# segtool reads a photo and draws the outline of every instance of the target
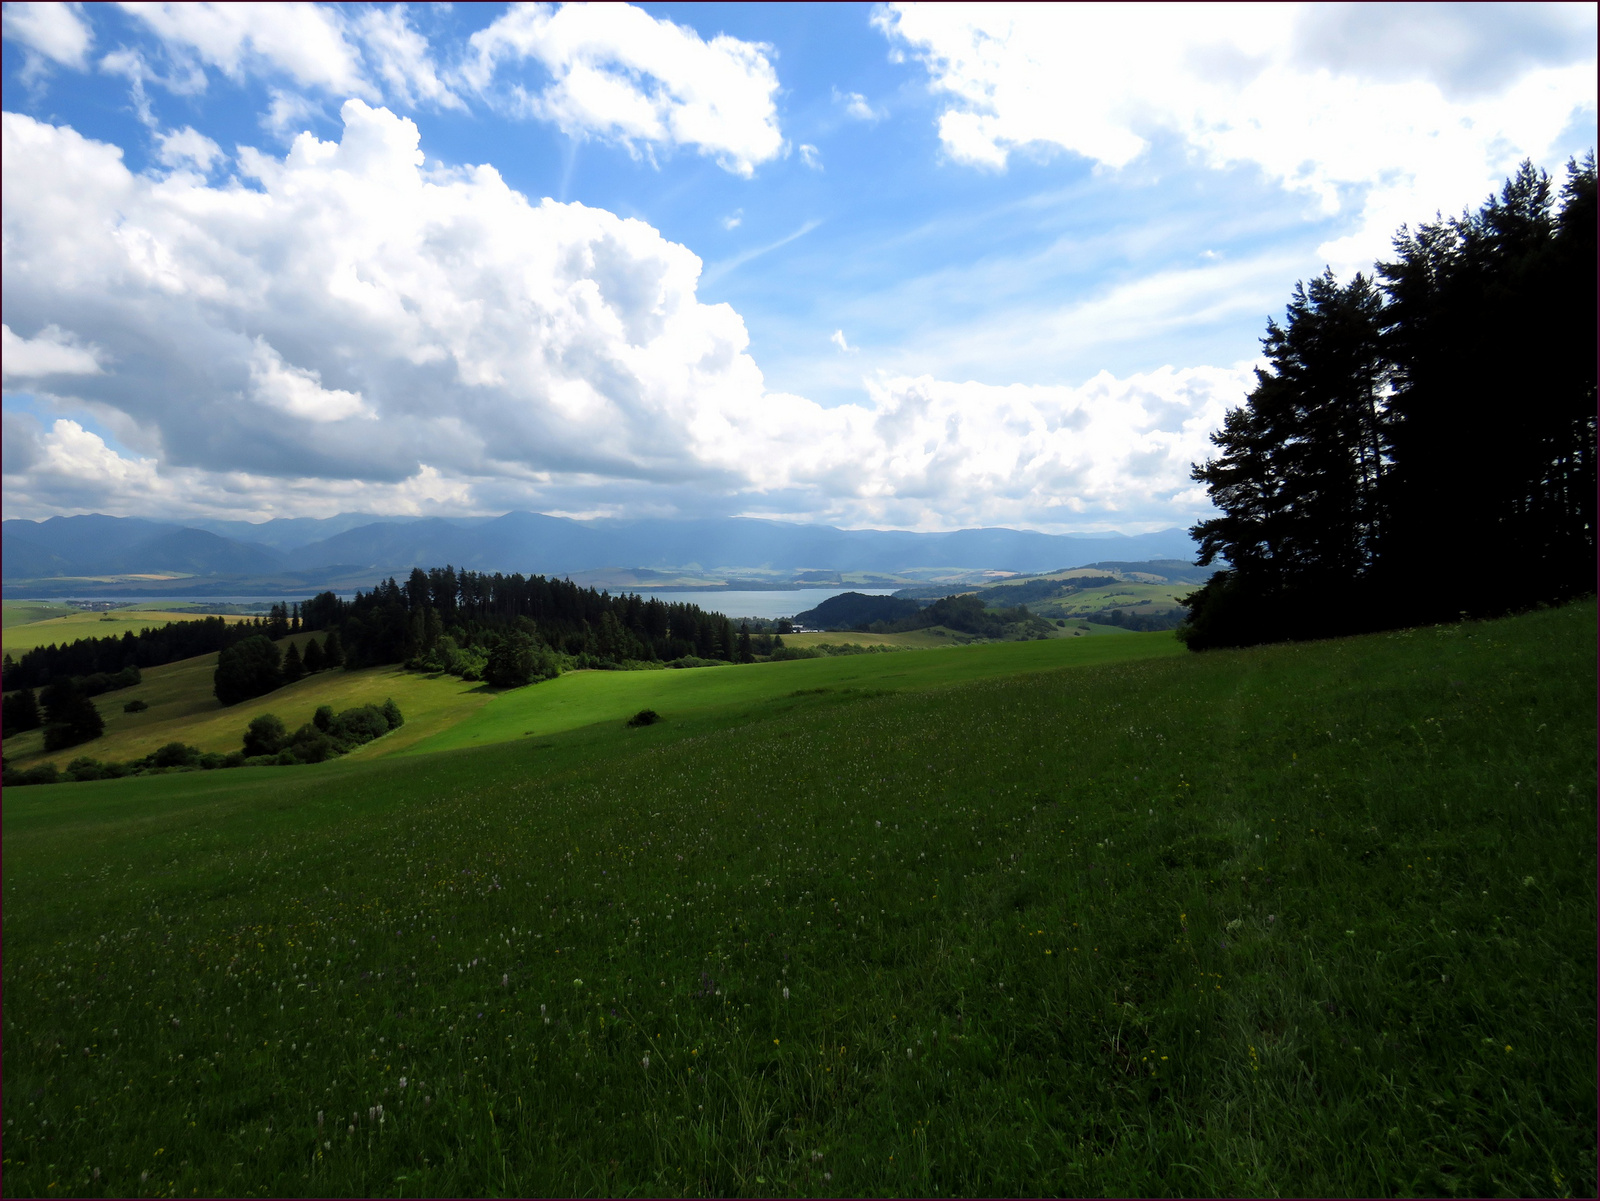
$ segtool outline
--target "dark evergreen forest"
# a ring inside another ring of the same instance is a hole
[[[1228,564],[1185,602],[1189,612],[1178,633],[1192,649],[1320,637],[1508,612],[1594,592],[1596,564],[1596,169],[1594,152],[1570,164],[1558,197],[1551,178],[1528,163],[1478,210],[1397,233],[1394,259],[1341,285],[1331,272],[1295,288],[1283,323],[1269,321],[1256,389],[1211,437],[1220,454],[1193,470],[1222,514],[1193,528],[1202,565]]]

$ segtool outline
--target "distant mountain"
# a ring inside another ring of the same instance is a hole
[[[175,572],[196,575],[254,575],[282,570],[285,559],[280,553],[265,546],[243,544],[196,528],[180,528],[137,544],[111,559],[106,574],[157,572]]]
[[[449,564],[484,571],[567,574],[611,565],[650,569],[681,567],[762,569],[776,571],[904,571],[918,566],[1039,572],[1077,565],[1095,558],[1143,559],[1193,557],[1194,546],[1186,531],[1171,530],[1153,534],[1088,538],[995,528],[931,534],[900,531],[850,530],[746,518],[686,520],[649,519],[579,521],[516,511],[472,526],[437,518],[361,526],[290,553],[290,562],[303,571],[329,563],[363,564],[386,573]]]
[[[189,525],[96,515],[3,522],[5,579],[168,572],[241,577],[293,573],[300,578],[375,579],[447,564],[484,572],[567,575],[607,568],[701,571],[739,569],[791,577],[801,573],[900,572],[922,568],[997,570],[1034,574],[1100,561],[1192,560],[1195,547],[1184,530],[1131,536],[1079,537],[1000,528],[971,529],[942,533],[841,529],[749,518],[600,520],[585,521],[514,511],[495,518],[376,518],[352,513],[325,519],[280,519],[266,523],[198,522]]]
[[[10,520],[0,524],[0,537],[3,541],[0,564],[6,579],[172,572],[193,575],[252,575],[278,571],[284,567],[282,555],[266,547],[247,545],[198,529],[134,518],[86,515],[52,518],[42,522]]]

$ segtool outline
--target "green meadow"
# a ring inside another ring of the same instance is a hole
[[[390,735],[354,756],[312,767],[235,769],[14,789],[4,808],[6,1195],[1592,1195],[1596,1193],[1596,606],[1590,602],[1513,618],[1323,642],[1188,655],[1165,634],[1016,643],[681,671],[580,673],[500,695],[470,691]],[[230,712],[280,712],[364,674],[328,672]],[[623,719],[648,706],[665,720],[636,730]]]

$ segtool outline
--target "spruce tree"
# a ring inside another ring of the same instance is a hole
[[[304,671],[308,674],[313,674],[322,670],[325,665],[323,650],[317,639],[313,638],[307,642],[303,660]]]
[[[329,630],[324,643],[323,650],[324,663],[327,668],[336,668],[341,666],[345,660],[344,652],[337,629]]]
[[[294,643],[290,642],[284,653],[282,664],[280,669],[284,683],[293,683],[300,679],[306,674],[303,667],[299,651]]]

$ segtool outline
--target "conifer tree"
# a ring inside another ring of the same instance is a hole
[[[298,681],[306,674],[302,664],[301,656],[295,644],[290,642],[284,654],[280,670],[285,684]]]
[[[326,666],[322,647],[316,638],[312,638],[307,642],[303,660],[303,667],[306,674],[313,674],[322,670]]]

